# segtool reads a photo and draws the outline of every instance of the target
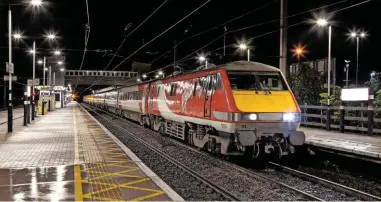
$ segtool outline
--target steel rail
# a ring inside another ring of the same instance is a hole
[[[173,143],[187,148],[199,154],[206,156],[211,157],[220,162],[224,164],[232,167],[244,173],[250,174],[252,176],[259,180],[264,181],[272,182],[272,183],[280,185],[280,186],[305,196],[309,199],[315,201],[324,201],[324,200],[305,192],[288,185],[271,179],[261,175],[251,170],[223,160],[212,155],[201,151],[198,149],[178,141],[171,138],[166,138],[169,140]],[[132,123],[131,121],[127,120],[102,109],[97,108],[93,106],[87,104],[85,105],[81,105],[89,109],[91,107],[103,112],[107,113],[112,116],[123,121],[127,121]],[[122,129],[124,130],[131,134],[133,134],[123,128]],[[144,128],[143,127],[139,125],[136,126]],[[196,175],[198,175],[197,172]]]
[[[165,153],[145,142],[142,138],[140,138],[134,134],[122,127],[114,123],[113,121],[106,118],[99,113],[92,109],[91,110],[89,106],[81,105],[99,115],[115,126],[127,133],[137,141],[168,161],[174,164],[188,173],[205,184],[212,188],[219,193],[232,201],[243,201],[237,197],[233,194],[221,187],[215,184],[197,173],[187,166],[183,164],[177,160],[171,157]],[[124,121],[126,121],[126,120],[104,110],[97,108],[95,108],[96,110],[101,111],[110,115],[114,116],[115,118],[120,119]]]
[[[283,171],[295,176],[326,186],[336,190],[344,192],[363,199],[365,200],[374,201],[381,201],[381,198],[353,188],[324,179],[313,175],[296,170],[273,162],[269,162],[270,165],[279,168]]]

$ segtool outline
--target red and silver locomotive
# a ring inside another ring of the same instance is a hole
[[[294,146],[304,145],[305,137],[303,132],[297,130],[300,124],[300,110],[292,92],[279,69],[263,64],[254,62],[238,61],[207,69],[182,74],[168,78],[160,79],[134,85],[127,87],[106,89],[84,97],[84,102],[100,107],[121,116],[139,123],[161,133],[186,141],[191,145],[209,150],[211,152],[226,155],[248,155],[255,158],[263,154],[275,154],[281,156],[294,152]]]

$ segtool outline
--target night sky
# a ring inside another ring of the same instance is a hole
[[[226,45],[232,44],[241,39],[253,39],[251,44],[254,48],[252,60],[272,65],[278,67],[279,45],[279,20],[280,1],[264,0],[251,1],[247,0],[211,0],[209,3],[146,47],[142,49],[115,70],[131,70],[131,65],[133,61],[149,63],[163,53],[172,48],[175,40],[179,42],[188,37],[211,28],[260,7],[265,7],[225,25],[229,31],[269,21],[274,22],[244,30],[230,33],[226,37]],[[39,37],[50,31],[56,31],[60,38],[56,43],[50,44],[40,39],[37,42],[37,48],[64,49],[66,59],[65,64],[67,69],[79,69],[81,63],[85,41],[85,25],[87,21],[86,0],[45,0],[45,5],[43,9],[37,10],[29,9],[25,6],[12,6],[14,30],[21,30],[25,35]],[[134,29],[165,0],[151,0],[131,1],[121,0],[99,1],[89,0],[90,25],[91,29],[87,52],[82,69],[91,69],[104,70],[111,58],[103,53],[93,51],[99,49],[116,50],[126,34]],[[343,80],[344,59],[350,59],[353,65],[350,74],[350,79],[355,79],[356,44],[352,41],[347,39],[348,30],[356,27],[367,31],[368,37],[360,42],[360,80],[364,82],[368,79],[371,70],[380,71],[379,58],[379,53],[381,30],[380,24],[381,14],[381,1],[373,0],[361,5],[338,12],[332,18],[335,22],[332,39],[332,56],[337,58],[337,64],[338,81]],[[149,41],[205,2],[207,0],[168,0],[147,22],[127,38],[118,55],[128,56],[140,48],[143,43]],[[328,47],[327,29],[322,33],[310,30],[314,25],[303,23],[288,29],[288,49],[299,43],[306,46],[308,53],[303,60],[313,60],[327,57]],[[24,79],[32,76],[32,56],[27,54],[26,50],[31,47],[32,40],[28,39],[21,43],[15,44],[13,60],[15,67],[16,75],[20,78],[19,82],[25,83]],[[178,47],[177,58],[180,59],[221,36],[225,30],[223,26],[188,40]],[[0,7],[0,74],[4,74],[5,63],[8,59],[7,26],[7,7],[8,1],[2,0]],[[323,0],[289,0],[288,7],[288,15],[299,13],[341,1]],[[288,19],[289,26],[313,18],[313,13],[332,12],[365,0],[348,0],[318,11],[308,12]],[[173,51],[153,64],[153,68],[160,68],[173,62]],[[203,49],[203,53],[223,47],[223,39],[221,38]],[[246,59],[237,54],[234,47],[228,47],[226,51],[229,60]],[[222,63],[217,54],[222,54],[222,48],[209,57],[216,64]],[[121,62],[122,58],[116,57],[109,70],[113,69],[117,64]],[[297,61],[289,51],[289,64]],[[42,77],[42,69],[38,66],[37,77]],[[188,60],[186,64],[193,65],[197,60]],[[129,23],[133,24],[125,33],[124,29]],[[11,0],[11,4],[17,4],[23,1]],[[17,83],[15,88],[22,88]],[[269,32],[273,33],[258,37]]]

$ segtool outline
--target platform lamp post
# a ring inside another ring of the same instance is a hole
[[[59,71],[62,72],[66,71],[65,70],[65,68],[63,66],[64,62],[62,61],[58,61],[57,63],[60,67]],[[64,95],[62,91],[60,92],[61,100],[60,98],[61,102],[61,107],[62,109],[64,105],[63,102]]]
[[[33,121],[36,115],[35,112],[35,99],[34,101],[35,95],[35,73],[36,55],[37,51],[36,50],[36,39],[45,39],[52,40],[56,39],[56,35],[51,33],[43,37],[35,38],[33,40],[33,49],[29,50],[29,54],[30,52],[33,56],[33,72],[32,81],[33,79],[32,86],[32,119]],[[21,34],[17,34],[17,36],[22,36],[21,35]],[[20,38],[22,37],[18,37]]]
[[[36,62],[40,65],[43,65],[43,80],[42,84],[44,87],[47,83],[46,81],[48,76],[47,74],[46,76],[46,72],[48,71],[48,68],[45,66],[47,65],[46,60],[46,56],[44,56],[42,61],[41,59]],[[56,56],[57,56],[61,55],[61,51],[60,50],[56,50],[52,53]]]
[[[350,62],[352,61],[348,60],[344,60],[344,61],[346,64],[344,68],[344,69],[346,73],[346,78],[345,83],[346,81],[346,87],[350,86],[349,85],[349,72]]]
[[[316,25],[320,27],[324,27],[328,26],[328,77],[327,102],[327,110],[326,125],[326,129],[329,130],[330,130],[330,119],[331,121],[330,112],[330,99],[331,93],[330,95],[331,85],[331,45],[332,27],[328,20],[324,18],[320,18],[315,21]]]
[[[328,26],[328,90],[327,95],[328,93],[327,102],[328,107],[330,104],[330,97],[331,79],[331,43],[332,27],[327,20],[328,19],[321,18],[317,20],[316,21],[317,26],[322,27]]]
[[[28,4],[22,3],[20,4],[9,4],[8,17],[8,42],[9,58],[8,63],[9,67],[13,67],[8,70],[9,76],[9,78],[12,78],[12,75],[14,71],[14,69],[12,61],[12,35],[13,37],[12,30],[12,14],[11,7],[14,6],[24,6]],[[12,132],[13,130],[13,113],[12,94],[12,79],[9,79],[9,94],[8,113],[8,132]],[[40,7],[42,4],[42,0],[31,0],[29,4],[30,6],[35,7]]]
[[[358,77],[359,61],[359,40],[360,38],[364,38],[366,37],[366,33],[364,32],[354,31],[350,33],[350,37],[352,38],[356,38],[356,87],[358,84]]]

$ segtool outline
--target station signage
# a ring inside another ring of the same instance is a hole
[[[342,89],[341,92],[341,100],[344,101],[367,101],[369,98],[369,88],[354,88],[350,89]]]

